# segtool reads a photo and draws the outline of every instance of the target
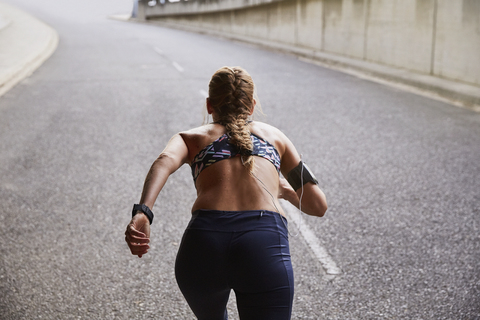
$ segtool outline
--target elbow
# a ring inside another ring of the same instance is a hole
[[[177,170],[176,164],[177,160],[173,154],[166,152],[162,152],[155,161],[151,167],[157,170],[162,169],[168,170],[168,174],[171,174]]]
[[[321,206],[317,212],[318,212],[317,216],[319,217],[323,217],[325,214],[328,208],[327,204],[326,203],[322,206]]]
[[[170,152],[163,151],[157,158],[155,161],[156,162],[172,161],[174,158],[173,154],[169,153]]]
[[[324,196],[319,199],[316,202],[314,206],[314,210],[312,210],[313,215],[319,217],[323,217],[325,214],[328,208],[328,205],[326,200]]]
[[[321,195],[318,200],[318,209],[319,207],[318,214],[319,217],[323,217],[325,214],[328,208],[328,206],[325,194],[322,192],[321,191]]]
[[[308,193],[306,194],[307,200],[304,205],[302,205],[303,212],[309,215],[320,217],[324,216],[326,212],[328,207],[326,197],[324,193],[315,185],[308,189],[307,188]],[[297,195],[300,197],[302,196],[298,194],[301,191],[297,191]]]
[[[323,217],[325,214],[327,210],[327,203],[324,201],[319,201],[315,203],[311,203],[311,205],[307,207],[308,206],[302,206],[302,211],[307,214],[312,216]]]

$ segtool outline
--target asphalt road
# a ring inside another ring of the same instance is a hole
[[[265,116],[260,119],[278,127],[290,137],[319,179],[330,203],[325,218],[304,217],[306,223],[343,273],[336,276],[327,275],[301,235],[290,237],[296,282],[293,319],[480,319],[480,114],[303,62],[292,56],[271,52],[251,45],[144,24],[108,20],[107,15],[130,12],[131,1],[60,1],[6,0],[52,25],[60,35],[59,48],[38,71],[0,98],[0,319],[195,319],[177,288],[173,272],[174,259],[196,193],[187,165],[170,178],[155,207],[156,218],[152,227],[152,250],[140,260],[131,255],[123,239],[132,204],[137,202],[149,167],[173,133],[202,124],[203,93],[214,70],[225,65],[240,65],[249,71],[255,81]],[[238,319],[233,299],[229,305],[231,319]],[[290,224],[292,235],[298,233],[294,224]]]

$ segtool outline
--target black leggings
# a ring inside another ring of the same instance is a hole
[[[266,211],[227,211],[200,210],[195,211],[183,237],[176,260],[175,271],[177,282],[190,307],[199,320],[227,320],[226,307],[231,289],[235,292],[239,315],[242,320],[288,320],[291,316],[293,296],[293,271],[290,257],[286,219],[276,212]]]

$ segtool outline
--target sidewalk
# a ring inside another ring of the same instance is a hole
[[[30,15],[12,6],[0,2],[0,97],[19,82],[30,75],[45,61],[51,56],[57,47],[58,43],[58,34],[54,29]]]

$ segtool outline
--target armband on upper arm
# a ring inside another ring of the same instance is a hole
[[[287,176],[287,180],[294,190],[296,191],[308,182],[311,182],[315,184],[318,184],[318,180],[316,179],[314,175],[308,167],[303,161],[299,161],[301,162],[293,169],[289,172]]]

